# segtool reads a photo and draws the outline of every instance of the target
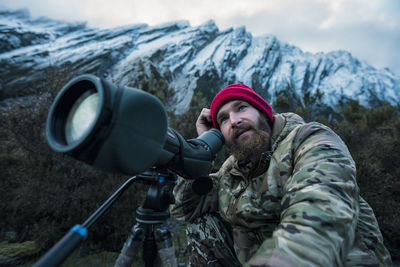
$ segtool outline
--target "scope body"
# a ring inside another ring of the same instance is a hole
[[[221,149],[224,139],[221,133],[215,129],[206,132],[197,138],[186,140],[175,130],[168,127],[167,118],[164,106],[159,99],[152,95],[139,89],[128,87],[117,87],[105,80],[92,75],[85,74],[74,78],[63,87],[53,102],[48,115],[46,129],[46,137],[49,145],[55,151],[68,154],[77,159],[99,168],[113,172],[131,175],[142,173],[152,167],[164,168],[170,170],[187,179],[207,178],[217,152]]]

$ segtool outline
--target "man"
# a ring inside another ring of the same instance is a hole
[[[199,135],[213,126],[221,131],[226,140],[226,144],[232,155],[228,158],[217,173],[211,174],[214,184],[213,190],[205,196],[198,196],[192,192],[190,180],[180,179],[174,191],[176,203],[171,209],[171,213],[177,218],[188,222],[187,231],[190,253],[190,263],[194,266],[374,266],[391,266],[391,258],[383,243],[382,236],[372,209],[359,195],[359,190],[357,185],[355,164],[347,148],[340,138],[329,128],[316,122],[306,123],[296,114],[290,113],[273,115],[270,105],[250,88],[242,84],[233,84],[221,90],[213,100],[210,109],[203,109],[196,123],[196,127]]]

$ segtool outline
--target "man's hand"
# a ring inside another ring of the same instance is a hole
[[[213,126],[211,116],[210,109],[204,108],[203,108],[196,122],[196,129],[199,136],[206,131],[210,130],[212,127]]]

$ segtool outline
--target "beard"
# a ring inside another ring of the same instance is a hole
[[[260,119],[258,128],[250,124],[245,124],[238,127],[232,132],[233,138],[227,143],[227,147],[230,152],[235,158],[239,162],[253,162],[257,161],[261,157],[262,153],[266,152],[270,147],[271,130],[267,122],[261,119]],[[253,134],[250,139],[243,142],[238,143],[237,137],[242,133],[249,130],[253,130]]]

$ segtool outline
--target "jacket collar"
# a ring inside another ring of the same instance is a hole
[[[233,175],[242,177],[246,180],[260,175],[268,169],[271,157],[273,153],[276,149],[282,140],[298,125],[304,123],[304,120],[299,116],[293,113],[284,113],[280,114],[274,114],[274,123],[272,128],[271,137],[271,150],[263,153],[262,154],[258,163],[254,163],[250,162],[245,164],[241,164],[231,156],[228,160],[232,163],[231,168],[229,172]]]

